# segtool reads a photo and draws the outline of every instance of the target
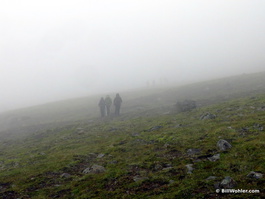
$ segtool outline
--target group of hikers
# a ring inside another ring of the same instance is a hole
[[[112,103],[112,100],[110,96],[108,94],[105,98],[105,100],[102,96],[101,98],[98,105],[99,105],[100,109],[101,117],[110,116],[110,112]],[[113,105],[115,106],[115,116],[119,116],[120,115],[120,111],[122,100],[122,99],[118,93],[117,92],[116,96],[113,101]]]

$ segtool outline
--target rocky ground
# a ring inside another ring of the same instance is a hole
[[[221,100],[208,104],[202,103],[214,98],[185,100],[180,100],[174,104],[159,106],[160,102],[152,107],[137,106],[132,104],[120,117],[82,119],[54,125],[50,124],[32,126],[23,128],[23,136],[13,132],[17,136],[3,137],[0,142],[0,198],[7,198],[162,198],[264,198],[265,181],[264,177],[265,165],[265,136],[264,132],[265,122],[265,96],[263,92],[257,93],[256,91],[242,96],[233,95],[233,99]],[[222,189],[245,190],[259,191],[259,193],[220,193]]]
[[[109,197],[114,198],[213,198],[252,198],[264,196],[264,137],[265,95],[246,98],[180,113],[170,113],[157,116],[140,116],[126,119],[122,117],[83,123],[77,123],[63,127],[36,133],[19,141],[11,141],[1,146],[1,176],[0,197],[5,198],[103,198]],[[238,189],[259,190],[261,193],[251,194],[224,194],[215,192],[222,189]]]

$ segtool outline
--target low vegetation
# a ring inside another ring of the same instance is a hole
[[[119,117],[101,119],[94,117],[87,120],[73,120],[60,125],[53,125],[41,126],[22,136],[3,138],[0,145],[0,198],[129,198],[169,198],[261,198],[265,196],[264,192],[265,182],[264,176],[265,166],[265,136],[264,132],[265,122],[265,95],[260,87],[260,92],[249,92],[247,96],[243,90],[240,95],[235,92],[230,94],[228,98],[211,103],[203,103],[216,97],[193,95],[192,100],[200,101],[203,105],[197,104],[197,108],[184,112],[174,111],[174,106],[169,105],[161,108],[158,104],[154,104],[147,108],[129,110]],[[259,193],[242,193],[238,194],[224,193],[217,193],[216,190],[226,188],[253,190],[259,190]],[[232,147],[223,151],[217,145],[218,140],[226,140]],[[228,176],[234,181],[229,185],[222,185],[223,180]],[[250,176],[251,171],[262,175],[258,177]],[[211,114],[215,117],[201,117],[206,114]]]

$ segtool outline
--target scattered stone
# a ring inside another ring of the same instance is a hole
[[[206,112],[208,113],[206,113],[202,115],[201,114],[200,120],[211,119],[215,119],[216,117],[217,116],[213,114]]]
[[[68,173],[63,173],[61,176],[61,178],[70,178],[72,176]]]
[[[182,124],[178,124],[173,127],[175,128],[179,128],[184,126]]]
[[[264,127],[262,125],[258,124],[254,124],[254,126],[253,127],[258,130],[261,131],[265,130],[264,129]]]
[[[194,155],[199,154],[201,151],[201,149],[192,148],[187,150],[187,154],[191,156]]]
[[[80,135],[85,133],[84,129],[80,127],[76,129],[76,133]]]
[[[179,112],[185,112],[190,111],[196,108],[197,107],[196,105],[196,101],[190,100],[185,100],[182,102],[177,102],[175,106],[176,107],[176,111]]]
[[[231,148],[233,146],[225,140],[224,139],[220,139],[217,143],[217,147],[222,151],[225,151]]]
[[[230,188],[234,188],[237,184],[230,176],[226,176],[221,182],[220,184],[220,188],[228,188],[229,189]]]
[[[137,175],[138,176],[134,176],[133,179],[135,182],[143,181],[148,179],[148,177],[144,177]]]
[[[85,174],[92,173],[97,174],[98,173],[102,173],[106,171],[106,169],[102,166],[94,164],[92,167],[88,168],[87,168],[82,172]]]
[[[214,176],[210,176],[205,180],[210,181],[214,180],[218,177]]]
[[[108,163],[110,164],[117,164],[119,162],[117,160],[113,160]]]
[[[263,176],[263,174],[257,172],[251,171],[247,176],[247,177],[257,179],[261,179]]]
[[[158,164],[157,163],[154,167],[154,170],[157,170],[155,171],[163,169],[162,165]]]
[[[111,132],[119,130],[118,128],[112,127],[111,128],[107,130],[110,132]]]
[[[134,133],[130,136],[135,137],[140,136],[140,134],[138,133]]]
[[[162,126],[155,126],[153,127],[146,131],[148,131],[149,132],[161,129],[162,128],[164,127]]]
[[[186,165],[185,165],[188,170],[187,172],[188,174],[192,174],[192,171],[195,169],[191,166],[193,166],[193,164],[188,164]]]
[[[105,156],[106,155],[102,153],[98,155],[97,158],[101,158]]]
[[[216,154],[210,157],[208,157],[208,160],[212,161],[213,162],[214,162],[220,159],[220,154]]]
[[[256,109],[259,111],[265,111],[265,106],[263,106]]]
[[[168,148],[170,145],[171,144],[165,143],[163,147],[166,148]]]
[[[166,171],[173,169],[173,167],[171,166],[167,166],[169,167],[165,167],[161,170]]]
[[[82,172],[85,174],[91,173],[91,168],[87,168]]]

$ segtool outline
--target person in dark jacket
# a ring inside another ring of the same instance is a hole
[[[103,97],[101,97],[101,98],[98,105],[99,105],[100,109],[101,117],[104,117],[105,115],[105,101]]]
[[[112,104],[112,100],[108,94],[105,99],[105,103],[107,112],[107,116],[110,116],[110,108]]]
[[[114,103],[113,103],[115,107],[115,114],[116,116],[120,115],[120,109],[122,101],[122,99],[118,93],[117,92],[115,99],[114,98]]]

